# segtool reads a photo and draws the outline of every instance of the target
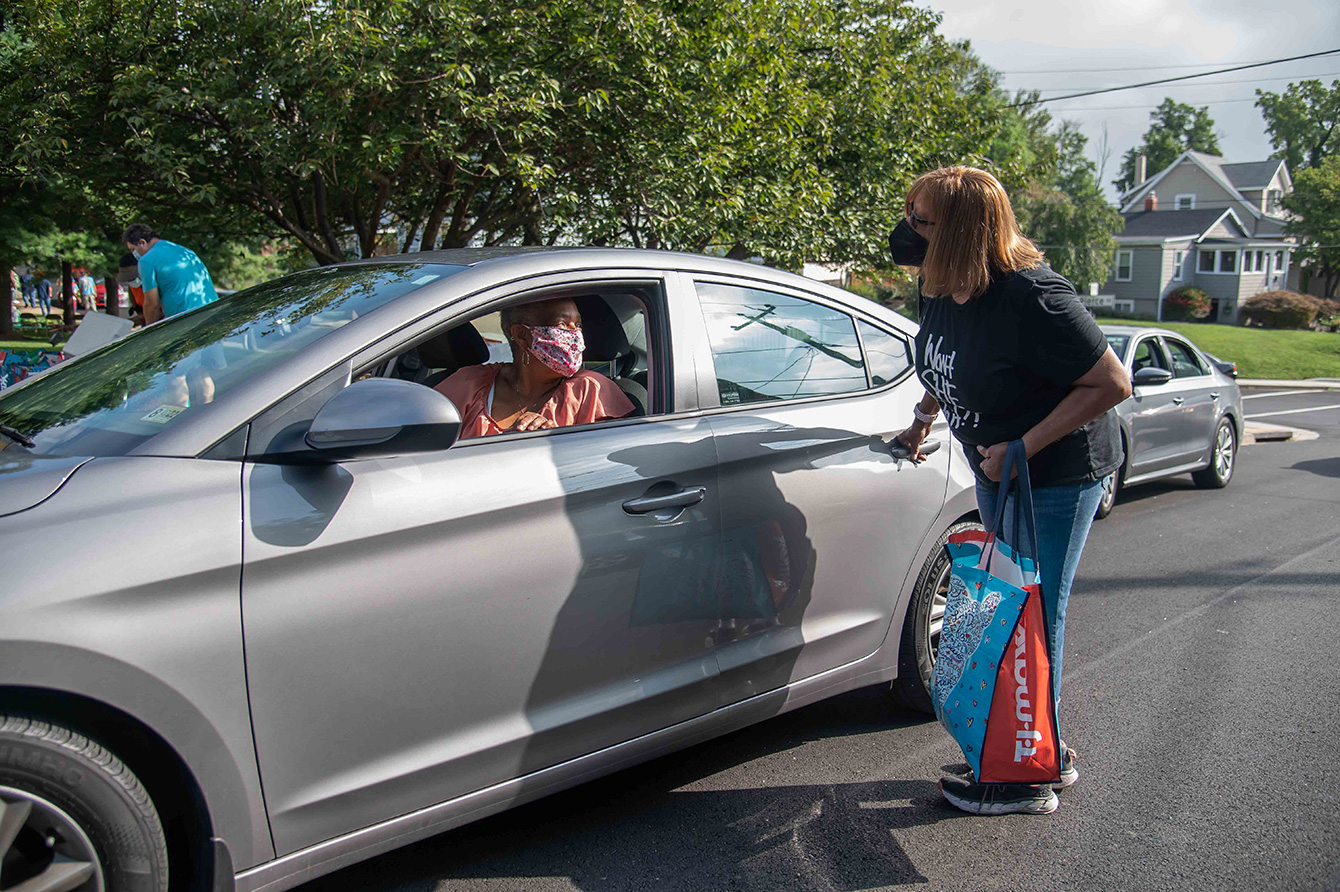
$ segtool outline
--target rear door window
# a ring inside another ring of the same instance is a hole
[[[865,390],[869,384],[853,317],[819,303],[772,291],[711,282],[696,283],[715,366],[721,405],[726,406],[838,394]]]

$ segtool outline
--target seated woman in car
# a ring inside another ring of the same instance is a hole
[[[512,362],[469,366],[456,371],[435,388],[458,406],[463,420],[460,438],[569,426],[622,417],[634,412],[634,406],[614,382],[597,373],[580,369],[585,347],[578,308],[571,299],[558,298],[505,308],[500,315],[501,328],[512,349]]]

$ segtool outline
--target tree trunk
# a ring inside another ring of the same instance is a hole
[[[105,299],[105,311],[109,316],[120,316],[119,297],[118,272],[112,272],[105,275],[104,279]]]
[[[8,267],[3,270],[3,282],[0,282],[0,335],[10,335],[13,331],[13,306],[14,296],[10,271]]]
[[[69,327],[74,325],[74,286],[72,268],[72,262],[65,260],[61,260],[61,289],[63,326]]]

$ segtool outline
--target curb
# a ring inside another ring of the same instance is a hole
[[[1302,441],[1318,439],[1320,435],[1316,431],[1260,422],[1251,422],[1244,425],[1243,445],[1248,445],[1265,442]]]
[[[1318,378],[1296,380],[1266,379],[1257,379],[1237,378],[1236,383],[1241,387],[1280,387],[1294,389],[1311,389],[1319,392],[1334,391],[1340,391],[1340,379]]]

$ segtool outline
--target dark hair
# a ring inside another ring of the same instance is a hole
[[[121,237],[122,242],[130,244],[136,244],[141,241],[146,241],[158,237],[157,233],[148,225],[143,223],[133,223],[124,230]]]

